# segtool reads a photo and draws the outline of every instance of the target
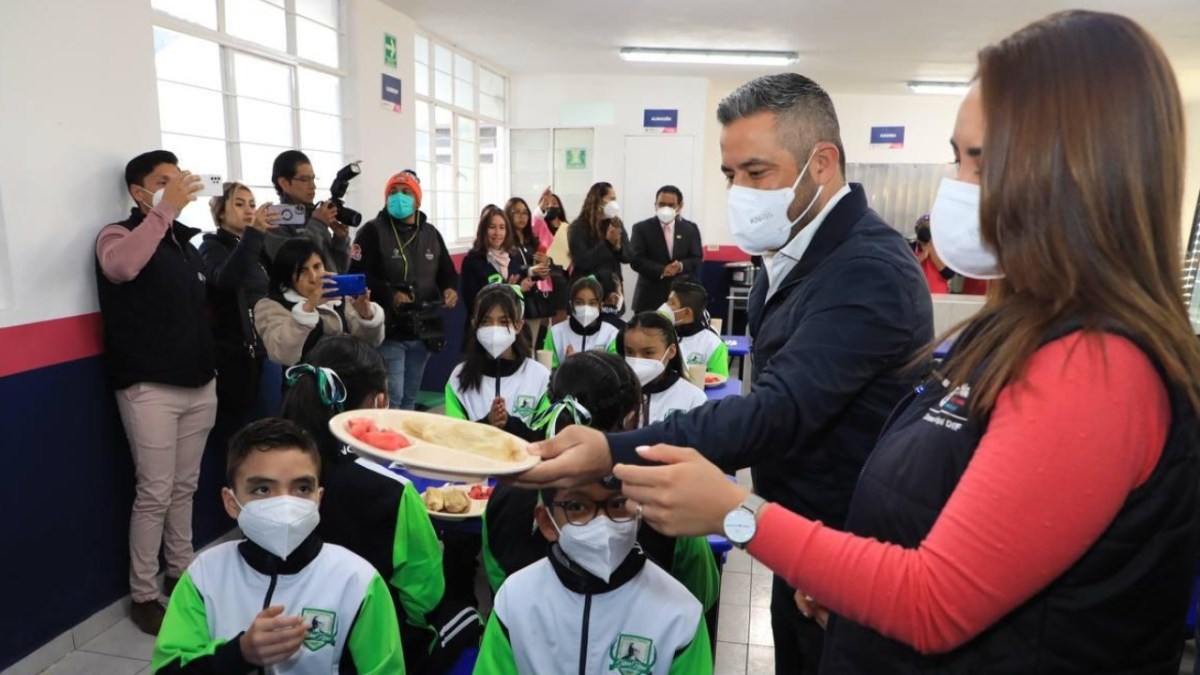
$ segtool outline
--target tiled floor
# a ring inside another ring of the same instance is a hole
[[[125,618],[45,671],[46,675],[149,675],[149,664],[153,648],[154,638],[141,632],[130,619]]]

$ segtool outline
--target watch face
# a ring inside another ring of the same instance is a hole
[[[743,545],[751,540],[756,531],[755,515],[740,507],[726,515],[724,522],[724,528],[726,536],[733,543]]]

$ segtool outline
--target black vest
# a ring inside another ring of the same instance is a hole
[[[117,390],[142,382],[157,383],[183,387],[198,387],[210,381],[215,375],[214,343],[207,316],[204,265],[200,255],[188,241],[199,232],[176,221],[159,243],[153,256],[133,280],[116,285],[105,277],[96,258],[95,271],[104,329],[105,359],[111,384]],[[145,216],[135,208],[130,218],[119,224],[132,231],[140,225]]]
[[[1075,673],[1176,674],[1182,653],[1184,621],[1194,567],[1198,480],[1196,415],[1184,393],[1168,385],[1172,414],[1170,430],[1160,460],[1148,480],[1130,494],[1124,506],[1092,548],[1048,586],[965,645],[945,654],[924,656],[909,647],[844,618],[835,616],[828,627],[821,674],[942,673],[979,673],[996,674]],[[950,392],[934,377],[917,388],[897,409],[864,468],[853,497],[845,529],[851,533],[915,549],[928,534],[959,481],[989,423],[968,413],[969,386]],[[1053,331],[1045,343],[1079,330],[1076,323]]]
[[[417,295],[416,300],[424,302],[441,302],[442,294],[437,285],[436,279],[442,250],[441,240],[433,226],[419,216],[416,226],[395,222],[384,209],[374,221],[379,237],[380,255],[387,273],[387,282],[392,285],[408,283],[414,285]],[[392,305],[388,301],[385,306]]]

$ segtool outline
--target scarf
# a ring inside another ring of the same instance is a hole
[[[506,251],[488,248],[487,259],[498,272],[507,280],[509,272],[510,258],[510,254]]]

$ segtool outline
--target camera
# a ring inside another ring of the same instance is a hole
[[[442,350],[446,344],[443,318],[441,314],[442,302],[421,300],[414,284],[408,283],[394,283],[389,286],[393,292],[402,292],[413,298],[413,302],[398,307],[390,314],[391,329],[404,340],[414,340],[423,341],[431,351],[437,352]]]
[[[362,214],[346,206],[343,200],[350,182],[361,173],[360,162],[353,162],[343,167],[338,171],[330,188],[331,197],[330,202],[336,206],[337,210],[336,217],[339,222],[351,227],[359,227],[362,220]]]

